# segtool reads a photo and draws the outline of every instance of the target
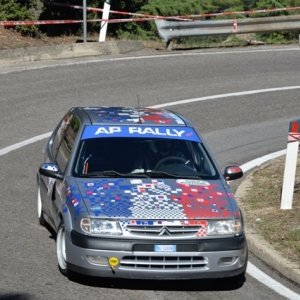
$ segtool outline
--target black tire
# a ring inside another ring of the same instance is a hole
[[[58,263],[58,267],[60,271],[64,276],[69,277],[69,272],[67,266],[66,250],[65,243],[65,227],[63,221],[62,221],[58,229],[56,237],[56,250]]]
[[[40,225],[45,227],[46,226],[46,222],[44,218],[44,214],[42,204],[40,189],[40,187],[38,185],[37,201],[38,216],[39,222]]]

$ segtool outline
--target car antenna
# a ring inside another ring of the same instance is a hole
[[[142,124],[141,114],[140,110],[139,101],[139,96],[137,93],[137,97],[138,111],[138,116],[139,120],[138,123],[141,124]]]

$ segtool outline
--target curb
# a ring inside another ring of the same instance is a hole
[[[300,284],[300,264],[291,261],[287,259],[269,243],[261,236],[257,232],[251,225],[246,223],[245,228],[246,236],[249,250],[255,255],[271,267],[276,270],[287,278],[293,281],[298,284]],[[235,193],[235,197],[239,206],[243,211],[243,206],[241,201],[249,189],[252,185],[251,179],[254,171],[252,171],[241,184],[240,184]]]
[[[107,41],[105,42],[80,43],[76,44],[67,44],[54,46],[34,47],[23,48],[3,50],[0,51],[0,66],[9,65],[27,62],[46,60],[59,59],[80,57],[91,56],[108,55],[113,54],[122,54],[135,51],[143,50],[145,45],[140,41]]]

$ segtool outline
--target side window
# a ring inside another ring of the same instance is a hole
[[[64,172],[68,163],[73,146],[80,126],[80,122],[78,118],[74,116],[73,118],[73,115],[66,127],[63,131],[63,137],[58,150],[56,158],[57,163],[59,166],[62,172]]]
[[[55,158],[57,155],[58,150],[61,142],[63,138],[65,130],[66,130],[68,125],[72,119],[73,116],[71,112],[68,112],[64,117],[54,137],[53,136],[53,141],[51,149],[53,157]]]

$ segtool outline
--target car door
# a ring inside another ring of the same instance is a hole
[[[55,161],[60,168],[60,172],[64,174],[70,161],[71,155],[75,141],[77,135],[79,130],[80,124],[80,119],[76,116],[72,115],[66,128],[64,129],[62,139],[59,146],[55,159]],[[61,206],[65,199],[66,194],[65,191],[65,175],[63,180],[58,179],[54,179],[50,204],[50,209],[53,220],[56,227],[60,220],[59,213],[61,209]]]
[[[72,118],[72,113],[69,111],[64,117],[57,127],[54,131],[45,149],[43,159],[43,163],[55,163],[56,156],[62,140],[64,135],[64,132],[67,128],[69,122]],[[55,179],[42,175],[40,175],[40,180],[39,185],[42,202],[43,210],[48,216],[52,221],[51,209],[51,205],[53,189],[55,183]]]

